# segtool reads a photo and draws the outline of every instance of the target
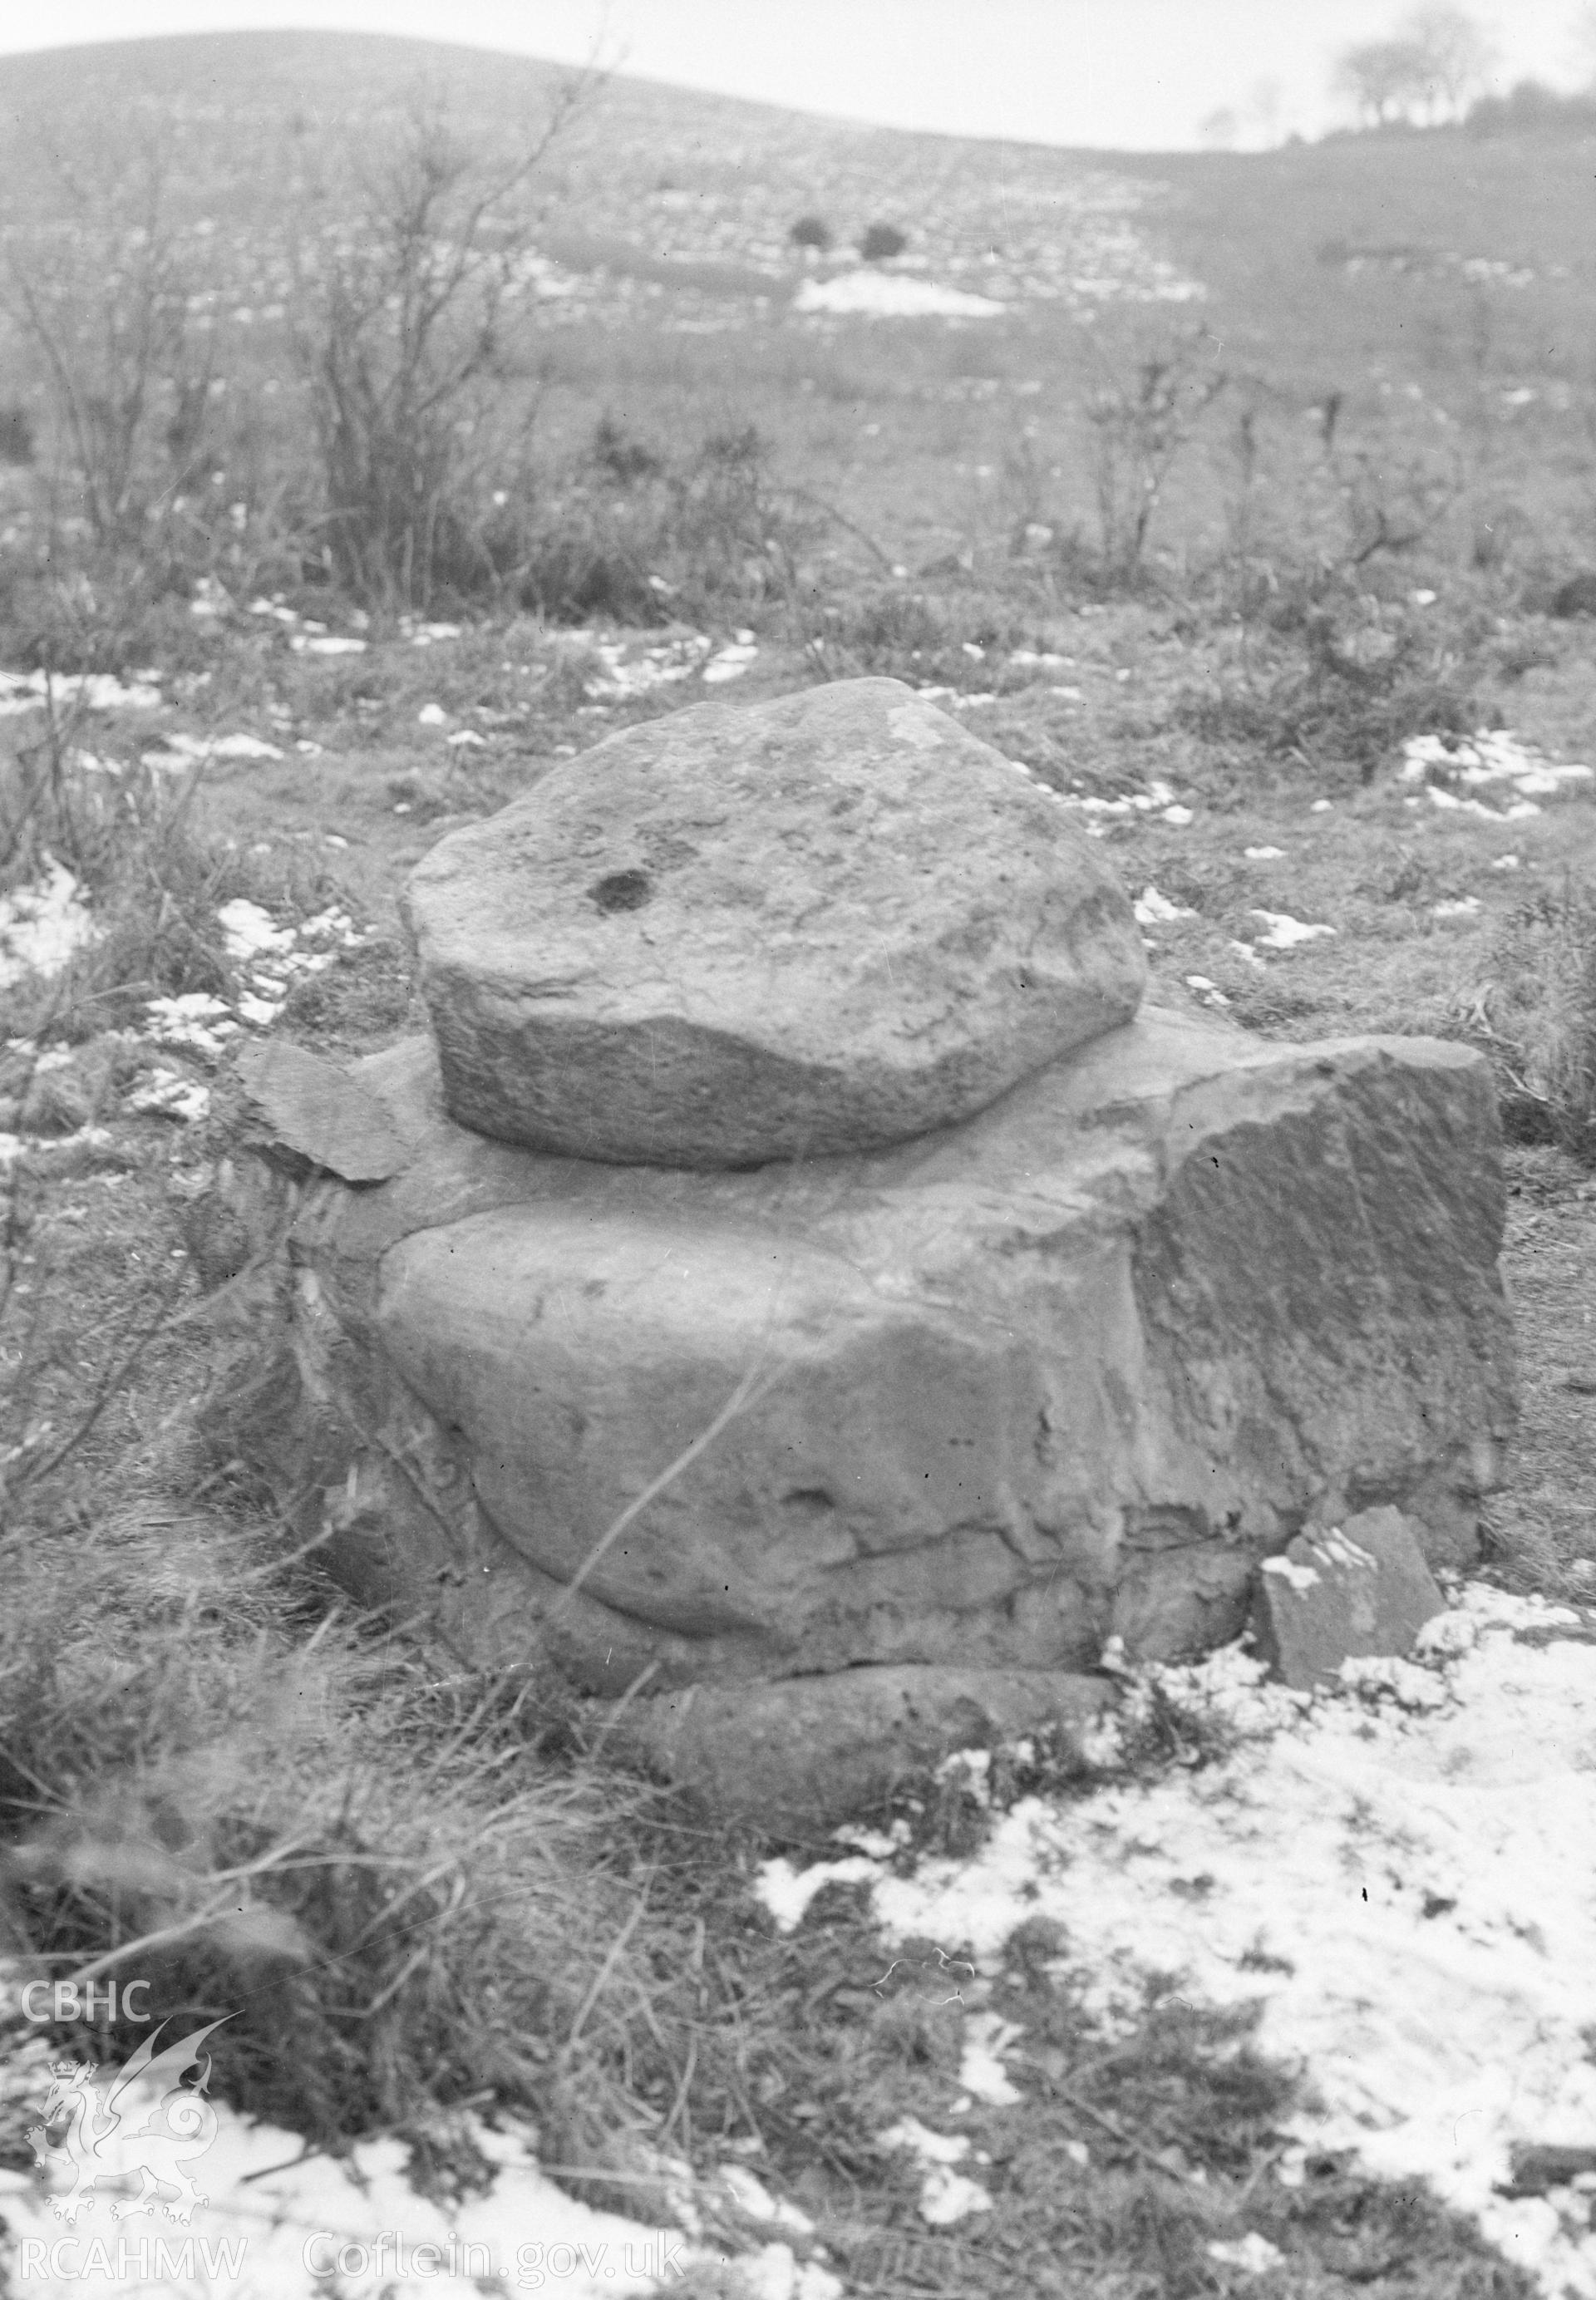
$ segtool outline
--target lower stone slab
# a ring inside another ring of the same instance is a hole
[[[695,1687],[627,1704],[616,1716],[615,1739],[665,1781],[691,1794],[715,1813],[750,1820],[774,1835],[818,1836],[847,1818],[882,1813],[892,1791],[956,1750],[992,1746],[1049,1726],[1065,1744],[1077,1744],[1117,1696],[1108,1679],[1064,1673],[900,1666],[863,1669],[761,1683]]]
[[[1450,1043],[1373,1038],[1290,1047],[1150,1009],[963,1124],[878,1154],[723,1173],[592,1164],[490,1142],[446,1117],[430,1042],[408,1041],[351,1073],[389,1112],[409,1162],[380,1184],[270,1182],[293,1199],[287,1246],[247,1302],[213,1407],[224,1441],[262,1468],[301,1538],[323,1535],[333,1570],[365,1600],[432,1619],[467,1656],[556,1667],[593,1696],[748,1686],[899,1668],[1068,1673],[1091,1668],[1111,1633],[1147,1658],[1204,1649],[1242,1628],[1257,1564],[1302,1529],[1386,1504],[1411,1515],[1431,1562],[1465,1562],[1512,1423],[1511,1336],[1496,1266],[1503,1199],[1493,1100],[1483,1061]]]

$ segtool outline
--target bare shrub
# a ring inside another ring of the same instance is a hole
[[[1248,567],[1232,602],[1246,642],[1236,672],[1184,697],[1177,708],[1181,721],[1210,742],[1246,744],[1275,757],[1294,757],[1316,770],[1346,763],[1367,783],[1408,736],[1427,732],[1467,733],[1489,715],[1447,628],[1366,590],[1353,570],[1334,565],[1280,570],[1265,562]]]
[[[491,500],[493,472],[523,462],[533,414],[531,179],[582,96],[582,82],[571,81],[531,146],[511,162],[494,167],[455,136],[441,114],[415,112],[377,166],[326,176],[306,190],[295,225],[289,333],[308,398],[322,498],[320,517],[329,571],[351,595],[377,608],[425,607],[441,585],[469,588],[490,571],[472,506]]]
[[[1083,408],[1092,436],[1092,476],[1102,570],[1114,581],[1133,582],[1140,571],[1151,524],[1172,472],[1191,445],[1202,418],[1226,387],[1229,377],[1217,363],[1218,345],[1201,327],[1170,335],[1153,344],[1105,340],[1096,332],[1090,338],[1096,378]]]
[[[883,223],[874,223],[867,229],[861,242],[860,253],[865,262],[876,262],[890,261],[902,254],[907,246],[907,237],[898,226]]]
[[[1453,446],[1404,442],[1396,447],[1366,441],[1333,449],[1331,464],[1341,496],[1347,534],[1344,562],[1354,568],[1364,566],[1381,554],[1408,554],[1430,538],[1463,496],[1466,482],[1460,454]]]
[[[128,154],[113,154],[98,176],[61,178],[66,214],[53,230],[6,234],[0,305],[17,329],[39,379],[48,415],[45,479],[52,527],[85,531],[100,546],[148,548],[173,513],[174,502],[216,459],[220,425],[216,330],[209,321],[214,287],[205,240],[176,227],[169,212],[165,164],[153,139]],[[26,461],[34,445],[24,411],[13,410],[6,460]]]
[[[750,423],[712,429],[695,446],[673,454],[631,438],[602,418],[586,455],[562,475],[529,473],[481,536],[497,588],[525,609],[561,621],[585,621],[597,614],[643,625],[688,616],[709,621],[790,597],[813,521],[796,493],[777,482],[771,443]]]
[[[158,656],[182,668],[196,667],[197,632],[182,621],[196,579],[208,577],[237,595],[297,578],[305,488],[293,424],[274,412],[273,380],[250,370],[242,350],[249,311],[234,313],[214,232],[176,221],[160,141],[113,145],[80,176],[59,171],[62,212],[56,222],[12,225],[0,252],[0,313],[9,320],[34,389],[29,402],[0,408],[0,460],[16,468],[14,519],[0,554],[0,609],[11,642],[32,662],[60,668],[114,668]]]
[[[833,678],[877,675],[972,691],[990,690],[1013,649],[1038,647],[1039,635],[1021,612],[999,594],[940,595],[895,586],[869,588],[847,604],[823,606],[808,644],[815,666]]]

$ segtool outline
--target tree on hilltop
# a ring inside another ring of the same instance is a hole
[[[1358,43],[1345,50],[1338,60],[1334,75],[1337,90],[1352,99],[1362,125],[1375,129],[1386,128],[1410,119],[1423,91],[1422,60],[1414,44],[1406,40],[1388,39]]]
[[[1435,5],[1414,11],[1390,38],[1357,43],[1343,51],[1336,65],[1335,85],[1351,99],[1364,125],[1379,129],[1402,123],[1435,125],[1462,117],[1469,100],[1488,71],[1493,53],[1482,29],[1463,10],[1449,5]]]
[[[1419,9],[1407,20],[1403,32],[1420,55],[1425,100],[1431,118],[1459,119],[1489,72],[1494,52],[1483,31],[1463,10],[1446,4]]]

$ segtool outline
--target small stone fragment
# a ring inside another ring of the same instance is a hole
[[[410,1162],[410,1151],[384,1102],[333,1062],[290,1042],[271,1039],[250,1045],[240,1053],[238,1068],[250,1117],[267,1137],[262,1147],[329,1171],[348,1183],[374,1183],[392,1179]]]
[[[1284,1552],[1262,1561],[1254,1612],[1254,1626],[1259,1651],[1285,1684],[1302,1691],[1335,1682],[1341,1662],[1352,1657],[1407,1655],[1425,1622],[1445,1610],[1444,1600],[1426,1564],[1410,1521],[1393,1507],[1381,1507],[1348,1518],[1339,1529],[1301,1533]]]

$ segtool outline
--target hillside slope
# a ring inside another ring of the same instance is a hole
[[[1431,135],[1349,138],[1254,155],[1110,154],[922,135],[846,122],[617,76],[592,85],[531,185],[546,267],[536,289],[544,446],[583,440],[602,412],[657,443],[756,423],[792,475],[848,504],[898,557],[932,556],[982,527],[1066,526],[1095,518],[1090,405],[1109,375],[1116,391],[1200,325],[1290,475],[1326,402],[1382,435],[1385,489],[1451,488],[1458,456],[1488,457],[1515,503],[1528,490],[1553,523],[1582,516],[1562,475],[1584,467],[1588,348],[1596,323],[1592,153],[1583,144]],[[167,218],[204,234],[249,344],[233,343],[234,372],[270,373],[284,364],[268,337],[288,288],[282,231],[301,188],[353,156],[366,168],[420,104],[493,154],[535,142],[571,74],[546,62],[438,43],[355,34],[276,31],[169,38],[0,57],[0,118],[11,130],[0,222],[24,234],[125,204],[106,192],[146,150],[161,154]],[[922,318],[880,325],[848,296],[864,232],[882,221],[905,231],[906,254],[864,285],[921,288]],[[1160,516],[1169,533],[1211,539],[1235,476],[1230,447],[1205,471],[1188,462]],[[792,246],[792,223],[815,213],[836,243],[820,258]],[[24,363],[0,333],[0,396],[23,387]]]
[[[1002,302],[1102,295],[1105,276],[1152,284],[1124,254],[1133,240],[1207,288],[1218,315],[1249,345],[1327,336],[1394,334],[1391,285],[1422,331],[1432,304],[1492,293],[1537,316],[1527,331],[1546,356],[1572,351],[1571,325],[1552,323],[1546,300],[1571,324],[1591,294],[1593,170],[1583,145],[1425,137],[1347,138],[1251,155],[1104,154],[874,129],[617,75],[595,84],[538,179],[550,229],[590,259],[615,257],[619,242],[642,260],[731,263],[752,272],[791,269],[788,231],[798,214],[818,212],[844,247],[873,221],[895,221],[910,235],[909,258],[979,281]],[[536,136],[572,72],[540,61],[440,43],[349,33],[270,30],[117,42],[0,58],[0,115],[11,130],[4,221],[21,222],[62,212],[64,177],[88,177],[113,154],[158,141],[174,214],[261,221],[278,212],[286,173],[352,141],[372,146],[419,104],[441,108],[460,131],[509,150]]]

